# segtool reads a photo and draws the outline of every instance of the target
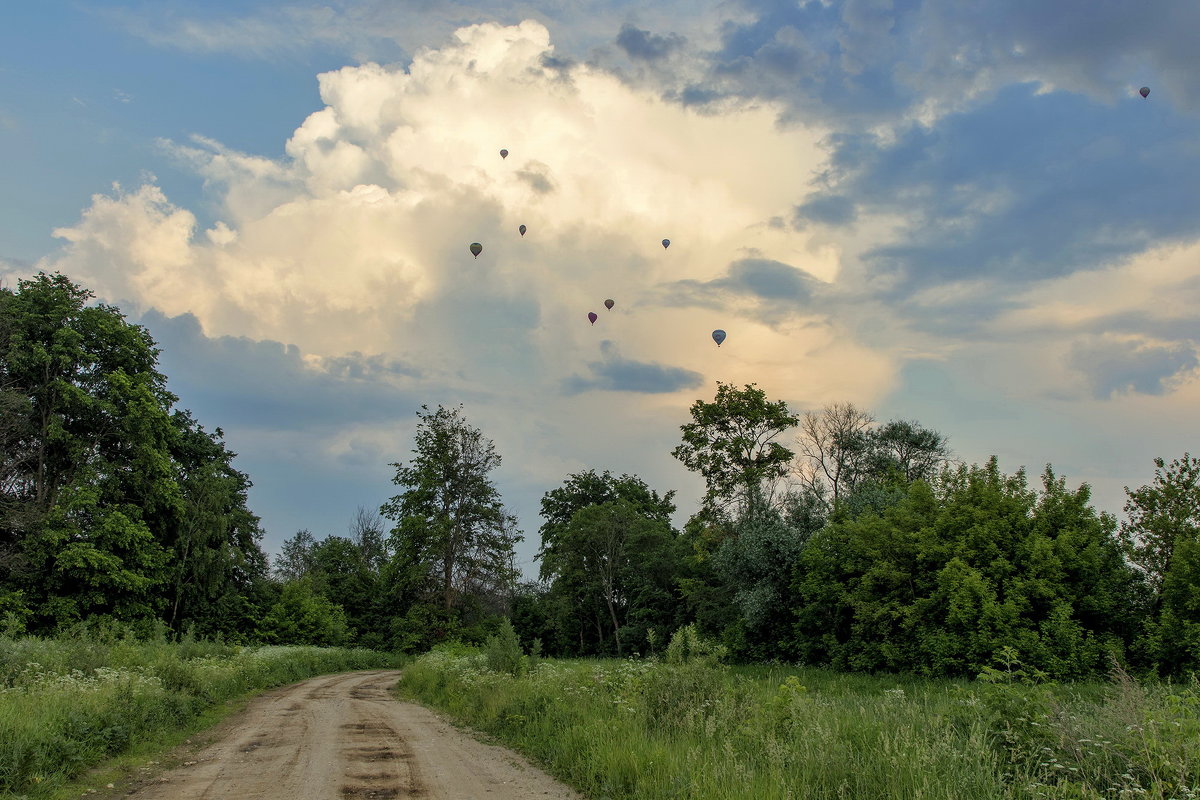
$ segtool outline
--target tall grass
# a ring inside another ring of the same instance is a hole
[[[488,671],[479,655],[434,651],[406,669],[400,690],[524,751],[592,798],[730,798],[941,798],[958,800],[1008,798],[1200,798],[1200,691],[1196,685],[1148,688],[1129,683],[1110,686],[1048,687],[885,678],[785,667],[728,668],[643,661],[544,661],[534,673],[519,677]]]
[[[0,795],[42,791],[61,784],[96,763],[162,731],[181,727],[212,705],[262,689],[325,673],[394,665],[394,656],[366,650],[307,647],[247,648],[187,640],[176,644],[83,637],[52,639],[31,638],[0,638]]]

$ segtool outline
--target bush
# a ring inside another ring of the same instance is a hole
[[[672,636],[666,652],[666,663],[677,665],[689,664],[714,665],[723,662],[728,654],[727,648],[710,639],[701,636],[694,623],[678,629]]]
[[[510,621],[506,618],[502,623],[498,632],[486,640],[483,648],[484,662],[487,668],[493,672],[510,674],[518,677],[524,673],[527,667],[517,635]]]

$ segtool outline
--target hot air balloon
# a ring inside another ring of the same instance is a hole
[[[668,248],[670,244],[670,240],[668,239],[663,239],[662,242],[664,249]]]
[[[1140,95],[1144,98],[1148,97],[1150,91],[1149,87],[1142,87],[1139,91]]]
[[[604,304],[608,310],[611,310],[615,304],[614,300],[610,299],[605,299]]]
[[[507,158],[508,153],[508,149],[502,149],[499,151],[502,158],[503,159]]]
[[[589,312],[587,316],[590,321],[593,326],[598,318],[598,315],[594,312]]]
[[[518,229],[521,236],[524,236],[527,230],[527,227],[523,224],[521,224]]]
[[[719,329],[712,331],[712,338],[716,343],[719,348],[722,343],[726,337],[726,331]]]
[[[477,242],[471,244],[469,248],[471,253],[477,258],[482,251],[482,245]]]

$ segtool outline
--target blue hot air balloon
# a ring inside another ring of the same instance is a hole
[[[518,229],[521,236],[523,237],[527,231],[527,229],[526,225],[522,224],[521,224]]]
[[[670,240],[668,239],[663,239],[661,243],[664,248],[664,249],[668,248],[670,244]]]
[[[712,338],[717,343],[718,348],[726,338],[726,331],[719,329],[712,331]]]

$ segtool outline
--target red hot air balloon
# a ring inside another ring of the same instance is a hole
[[[521,236],[524,236],[527,230],[527,227],[523,224],[521,224],[518,229]]]
[[[481,244],[477,242],[470,244],[469,249],[476,259],[483,249]]]
[[[726,338],[726,331],[719,329],[712,331],[712,338],[717,343],[718,348]]]
[[[507,149],[502,149],[499,151],[502,158],[502,159],[506,159],[509,152]]]
[[[608,310],[611,310],[615,304],[614,300],[610,299],[605,299],[604,304]]]
[[[664,249],[668,248],[670,244],[670,240],[668,239],[663,239],[661,243],[664,248]]]
[[[598,318],[598,315],[594,312],[589,312],[587,316],[592,325],[594,325]]]
[[[1150,92],[1149,87],[1143,87],[1138,91],[1143,98],[1147,98]]]

